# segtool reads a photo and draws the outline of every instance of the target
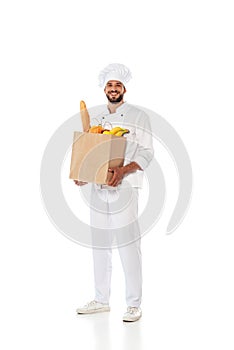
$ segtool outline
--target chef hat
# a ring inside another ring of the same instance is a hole
[[[108,81],[112,80],[116,80],[119,81],[125,86],[126,83],[132,78],[130,70],[124,65],[123,64],[113,63],[114,64],[110,64],[101,71],[99,75],[99,86],[101,87],[105,87]]]

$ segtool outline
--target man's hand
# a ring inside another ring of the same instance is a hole
[[[109,182],[106,184],[109,186],[117,187],[122,181],[123,177],[138,170],[142,170],[140,166],[135,162],[132,162],[122,167],[119,167],[109,168],[108,171],[113,173],[113,175]]]
[[[87,182],[77,181],[79,180],[74,180],[74,183],[78,186],[82,186],[86,184],[87,184]]]
[[[113,174],[110,180],[107,184],[108,186],[112,186],[115,187],[119,185],[121,183],[124,176],[124,172],[123,167],[116,167],[112,168],[109,168],[108,171],[112,173],[113,173]]]

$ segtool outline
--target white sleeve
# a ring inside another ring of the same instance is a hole
[[[134,160],[141,168],[142,170],[146,169],[152,159],[154,155],[153,143],[151,127],[149,119],[149,117],[144,113],[141,118],[141,123],[137,127],[137,131],[136,136],[138,145],[137,147],[137,151],[135,155]]]

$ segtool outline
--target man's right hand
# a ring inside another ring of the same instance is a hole
[[[78,186],[82,186],[86,184],[88,184],[88,182],[78,181],[79,180],[74,180],[74,183]]]

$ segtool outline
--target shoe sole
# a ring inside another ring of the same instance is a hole
[[[124,319],[123,317],[123,322],[134,322],[139,320],[142,316],[139,317],[135,319],[126,319],[128,318]]]
[[[123,319],[123,322],[129,323],[138,321],[140,318],[133,320],[129,320]]]
[[[105,312],[109,312],[110,310],[110,308],[101,308],[103,309],[90,310],[84,311],[80,310],[76,310],[77,314],[91,314]]]

